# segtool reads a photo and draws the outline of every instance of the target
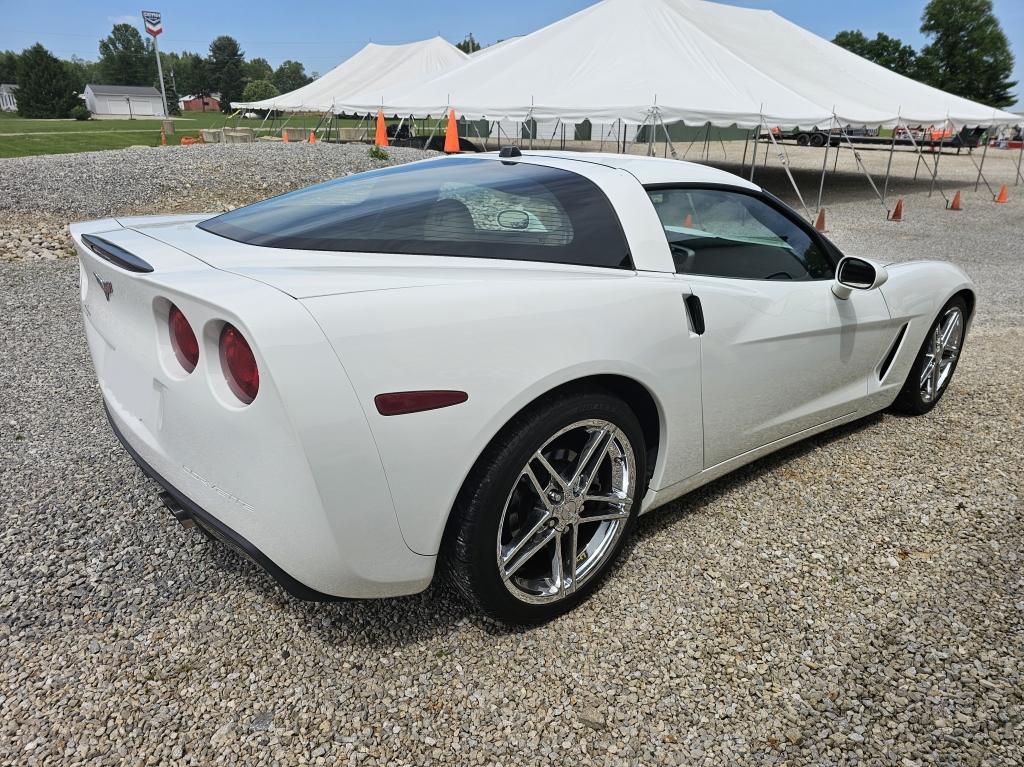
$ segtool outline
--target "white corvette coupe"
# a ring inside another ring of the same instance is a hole
[[[975,305],[973,284],[959,268],[944,262],[888,263],[843,255],[790,208],[741,178],[707,167],[669,160],[505,149],[499,154],[439,158],[338,179],[217,216],[174,216],[92,221],[70,227],[81,264],[81,297],[88,343],[112,428],[139,466],[163,487],[162,500],[178,519],[235,546],[302,599],[406,595],[426,588],[441,562],[466,598],[498,621],[530,624],[566,611],[590,595],[612,567],[637,516],[787,444],[885,408],[921,415],[937,404],[953,376]]]

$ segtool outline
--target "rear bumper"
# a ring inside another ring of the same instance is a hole
[[[294,578],[277,565],[258,548],[244,537],[214,517],[178,490],[143,459],[128,441],[115,421],[106,403],[104,403],[104,410],[112,430],[125,450],[144,473],[162,487],[161,499],[179,522],[192,521],[216,538],[230,546],[268,573],[291,595],[302,600],[319,602],[344,601],[344,597],[330,595],[309,587]]]

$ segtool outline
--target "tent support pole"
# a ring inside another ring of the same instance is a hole
[[[776,150],[785,172],[800,202],[809,221],[813,221],[813,217],[808,209],[803,197],[795,180],[791,172],[789,159],[785,152],[780,146],[776,140],[773,131],[768,131],[769,138]]]
[[[551,136],[549,140],[549,150],[552,145],[561,125],[561,119],[557,117],[555,127]]]
[[[755,130],[751,131],[753,138],[751,165],[749,179],[753,183],[756,167],[758,142],[759,144],[760,122]]]
[[[901,107],[898,111],[897,121],[893,128],[892,138],[890,144],[890,148],[886,171],[886,174],[883,189],[883,201],[887,200],[887,196],[896,139],[899,128],[901,116]]]
[[[848,135],[844,126],[839,126],[842,132],[842,136],[846,141],[849,147],[853,152],[856,161],[858,165],[867,177],[868,181],[886,212],[888,218],[889,212],[883,197],[877,188],[870,173],[863,162],[859,152],[853,144]]]
[[[678,155],[663,119],[659,111],[658,117],[664,133],[666,142],[666,157],[668,152],[670,152],[673,159],[679,160]]]
[[[427,141],[424,146],[424,149],[429,149],[431,143],[441,123],[441,118],[435,122]]]
[[[1015,186],[1018,186],[1020,181],[1024,176],[1022,173],[1022,161],[1024,161],[1024,135],[1022,135],[1022,141],[1018,157],[1017,170],[1016,168]]]
[[[695,144],[699,136],[698,133],[690,143],[685,151],[684,150],[683,159],[685,160],[689,152]]]
[[[983,169],[987,153],[989,141],[989,131],[991,131],[997,126],[992,126],[985,134],[986,139],[980,164],[975,163],[978,167],[978,174],[975,185],[974,190],[977,193],[980,181],[984,178],[983,173]],[[992,192],[992,188],[986,178],[985,180],[986,186],[991,194]],[[973,154],[971,154],[971,158],[973,162]],[[995,197],[994,192],[992,197]]]
[[[918,175],[918,169],[923,160],[927,166],[927,161],[924,160],[923,148],[923,144],[919,144],[917,140],[913,137],[913,133],[908,128],[907,132],[908,136],[918,155],[917,165],[915,171],[914,180],[917,181]],[[937,171],[937,160],[936,162],[936,173]],[[944,193],[943,196],[945,198]]]
[[[932,195],[935,188],[938,172],[939,162],[943,153],[942,150],[942,144],[947,128],[949,122],[947,117],[943,124],[943,129],[940,135],[939,142],[938,151],[935,158],[934,169],[931,180],[929,192],[929,199]],[[945,198],[944,194],[941,195]],[[942,193],[940,188],[940,194]]]
[[[482,136],[480,133],[479,128],[476,121],[470,121],[475,132],[478,138],[481,142],[482,145],[484,141]],[[468,138],[468,126],[467,128],[467,140]]]
[[[744,150],[741,164],[740,177],[745,173],[746,164],[746,160],[750,141],[750,132],[748,131],[745,136]]]
[[[827,167],[827,163],[831,142],[830,138],[835,119],[834,117],[830,120],[829,127],[829,140],[826,140],[824,147],[824,154],[821,175],[819,183],[819,191],[816,210],[820,211],[822,206],[823,192]]]
[[[704,142],[702,149],[702,159],[709,160],[709,152],[711,124],[709,120],[706,127]]]

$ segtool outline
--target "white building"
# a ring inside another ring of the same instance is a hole
[[[12,112],[17,110],[15,90],[19,87],[15,84],[2,83],[0,86],[0,111]]]
[[[153,87],[88,84],[82,97],[87,107],[95,116],[158,117],[165,116],[160,92]]]

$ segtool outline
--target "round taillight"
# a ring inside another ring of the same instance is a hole
[[[171,305],[168,319],[169,323],[171,345],[179,363],[186,372],[190,373],[196,368],[199,358],[199,345],[195,334],[185,316],[175,305]]]
[[[225,324],[221,333],[219,345],[221,365],[228,384],[235,396],[245,404],[251,403],[256,397],[259,387],[259,371],[252,350],[242,334],[233,325]]]

